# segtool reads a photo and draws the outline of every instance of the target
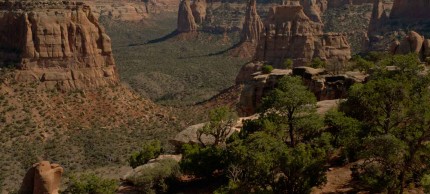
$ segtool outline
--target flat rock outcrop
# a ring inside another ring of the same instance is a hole
[[[323,33],[323,23],[312,21],[305,13],[302,6],[296,1],[291,1],[285,5],[275,6],[270,9],[269,14],[265,23],[265,30],[260,38],[256,53],[256,61],[267,61],[276,65],[281,63],[285,60],[289,58],[293,60],[295,66],[305,66],[314,58],[319,58],[325,61],[331,60],[345,62],[350,58],[351,50],[347,40],[346,35],[339,33]]]
[[[407,35],[406,37],[399,41],[397,40],[393,42],[390,48],[391,53],[394,54],[400,54],[417,53],[420,57],[421,59],[425,59],[429,57],[430,57],[430,39],[425,39],[425,37],[421,35],[414,31],[410,31]]]
[[[181,0],[180,4],[179,5],[178,16],[177,31],[181,33],[192,32],[196,31],[197,29],[197,25],[194,18],[190,3],[190,0]]]
[[[24,194],[58,194],[60,188],[61,182],[61,178],[64,171],[62,167],[57,164],[52,164],[48,161],[41,161],[41,162],[34,164],[33,167],[28,170],[26,175],[20,188],[19,193]]]
[[[111,45],[111,40],[99,23],[97,18],[92,13],[90,7],[82,3],[76,3],[65,1],[29,1],[25,2],[0,2],[0,67],[12,65],[18,68],[15,79],[19,82],[34,82],[39,83],[49,89],[69,90],[74,89],[84,89],[118,84],[118,80]]]
[[[401,20],[410,19],[430,19],[430,1],[426,0],[395,0],[393,6],[390,16],[391,19],[403,19]]]
[[[364,82],[367,76],[358,72],[345,72],[344,74],[336,75],[328,74],[326,70],[322,69],[317,69],[301,66],[303,67],[297,67],[292,70],[287,70],[275,69],[269,74],[263,74],[260,72],[254,73],[249,80],[241,82],[244,85],[237,108],[238,111],[241,116],[247,116],[255,114],[258,108],[261,104],[262,99],[271,91],[275,88],[281,77],[288,76],[298,76],[302,77],[303,83],[307,86],[310,91],[314,93],[318,101],[322,101],[340,99],[347,97],[347,91],[352,84]]]

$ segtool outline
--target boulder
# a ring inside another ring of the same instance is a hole
[[[23,182],[19,191],[19,193],[26,194],[58,194],[60,189],[61,181],[61,177],[64,171],[60,165],[56,164],[52,164],[48,161],[41,161],[41,162],[34,164],[33,167],[28,170],[24,178]]]

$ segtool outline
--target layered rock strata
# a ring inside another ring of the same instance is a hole
[[[328,2],[325,0],[300,0],[300,4],[303,6],[305,14],[313,21],[318,22],[322,22],[321,16],[327,8],[327,6]]]
[[[245,18],[245,22],[244,22],[242,31],[241,36],[241,41],[244,42],[250,42],[254,44],[257,44],[263,30],[264,26],[264,25],[260,17],[257,12],[256,1],[257,0],[249,0],[249,2],[246,13]]]
[[[303,83],[307,86],[310,91],[314,93],[318,101],[341,99],[347,97],[347,92],[350,86],[356,83],[360,83],[365,81],[367,75],[357,72],[347,72],[343,74],[335,75],[328,74],[324,69],[316,69],[308,67],[298,67],[291,70],[274,69],[270,74],[262,74],[261,72],[257,72],[251,75],[248,80],[242,79],[240,83],[245,85],[242,91],[237,109],[241,116],[247,116],[255,114],[258,108],[261,104],[262,99],[271,91],[275,88],[279,80],[284,76],[298,76],[302,77]]]
[[[178,20],[177,27],[177,31],[181,33],[191,32],[195,32],[197,29],[197,25],[194,18],[190,3],[190,0],[181,0],[179,7],[178,14]]]
[[[15,79],[19,82],[34,82],[39,83],[49,89],[59,89],[63,90],[78,89],[84,89],[117,84],[118,80],[111,45],[111,40],[100,25],[88,6],[82,3],[75,3],[67,1],[50,2],[46,1],[8,2],[0,2],[0,66],[12,65],[18,68]]]
[[[25,176],[20,189],[19,193],[25,194],[29,193],[34,194],[58,194],[60,187],[61,183],[61,179],[64,169],[57,164],[52,164],[48,161],[43,161],[33,165],[33,167],[28,170]]]
[[[295,66],[301,66],[309,64],[313,58],[319,58],[326,61],[336,61],[345,62],[350,58],[351,52],[346,35],[338,33],[323,33],[323,23],[313,21],[305,14],[302,6],[296,1],[292,1],[285,5],[275,6],[270,9],[269,14],[265,23],[265,30],[260,38],[256,53],[256,61],[267,61],[276,65],[281,63],[285,60],[289,58],[293,60]]]

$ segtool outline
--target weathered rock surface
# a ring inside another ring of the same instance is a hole
[[[60,189],[61,181],[61,177],[63,173],[64,169],[57,164],[52,164],[47,161],[43,161],[33,165],[33,167],[29,169],[24,179],[20,189],[19,193],[26,194],[58,194]]]
[[[205,21],[206,17],[206,13],[207,5],[206,0],[195,0],[191,5],[192,14],[193,14],[195,21],[197,24],[201,24]]]
[[[386,11],[387,8],[386,8],[384,3],[383,0],[374,0],[373,9],[371,18],[368,30],[368,35],[371,35],[378,31],[379,27],[380,29],[388,19],[389,17],[388,13]]]
[[[394,41],[391,46],[390,50],[392,54],[400,54],[417,53],[420,57],[421,59],[425,59],[430,56],[430,39],[426,39],[415,31],[410,31],[407,36],[400,41]]]
[[[262,30],[263,32],[264,25],[260,17],[257,12],[256,1],[257,0],[249,0],[245,17],[245,21],[243,25],[241,36],[241,41],[244,42],[250,42],[254,44],[257,44],[261,35]]]
[[[347,91],[352,84],[365,81],[367,75],[357,72],[348,72],[338,75],[330,75],[323,69],[316,69],[308,67],[298,67],[291,70],[274,69],[270,74],[262,74],[259,72],[252,74],[252,78],[246,81],[243,81],[244,87],[241,94],[240,101],[237,108],[240,115],[243,116],[253,115],[261,104],[261,100],[271,91],[275,88],[280,78],[292,75],[302,77],[303,83],[307,86],[310,91],[314,93],[318,101],[341,99],[347,97]]]
[[[57,88],[63,90],[92,88],[117,84],[118,80],[111,45],[111,40],[100,25],[88,6],[82,3],[37,1],[29,2],[0,2],[0,66],[14,64],[18,69],[15,79],[19,82],[34,82],[39,83],[49,89]]]
[[[113,20],[122,21],[127,21],[135,22],[147,19],[152,17],[156,14],[169,12],[171,13],[176,12],[180,1],[172,0],[149,0],[145,1],[135,0],[84,0],[85,3],[90,6],[96,17],[105,16],[103,17],[108,17]]]
[[[328,2],[325,0],[300,0],[300,4],[303,6],[305,14],[313,21],[316,22],[322,22],[321,16],[323,13],[327,8],[327,6]]]
[[[181,0],[179,7],[178,14],[178,20],[177,27],[177,31],[183,33],[189,32],[193,32],[197,30],[197,25],[194,18],[193,13],[190,6],[190,0]]]
[[[390,16],[390,19],[403,19],[401,20],[410,19],[430,19],[430,1],[426,0],[395,0],[393,6]]]
[[[303,8],[297,1],[291,1],[285,5],[275,6],[270,9],[269,14],[265,23],[265,30],[262,34],[256,52],[256,61],[267,61],[276,65],[281,63],[285,60],[289,58],[293,60],[295,66],[301,66],[306,65],[314,58],[319,58],[326,61],[331,60],[345,62],[350,58],[351,52],[346,36],[339,33],[323,33],[323,23],[313,21],[304,13]]]

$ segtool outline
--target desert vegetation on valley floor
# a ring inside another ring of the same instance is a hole
[[[124,83],[128,83],[130,87],[114,86],[90,90],[58,91],[45,91],[34,85],[13,82],[10,75],[14,70],[2,69],[2,110],[2,146],[7,148],[2,154],[5,158],[0,178],[10,190],[16,189],[27,167],[41,158],[61,163],[66,169],[65,177],[71,177],[66,192],[77,193],[113,193],[116,188],[116,181],[103,180],[94,175],[79,176],[80,172],[96,172],[106,177],[111,173],[120,174],[129,161],[134,166],[146,163],[150,159],[155,158],[162,151],[157,151],[149,156],[143,154],[161,148],[158,144],[140,146],[148,139],[160,139],[166,152],[173,151],[166,140],[186,126],[204,121],[204,108],[211,106],[203,103],[196,107],[176,108],[161,107],[139,96],[143,95],[165,105],[186,105],[208,99],[220,90],[232,85],[235,75],[244,60],[231,58],[223,52],[237,42],[237,34],[219,35],[200,33],[198,38],[187,41],[175,38],[157,39],[172,32],[175,21],[173,15],[144,25],[102,20],[113,40],[114,53],[118,53],[117,66]],[[180,165],[171,160],[162,160],[149,166],[157,166],[153,171],[149,170],[132,181],[143,192],[164,191],[178,175],[178,170],[202,179],[221,178],[219,192],[244,192],[260,190],[270,192],[308,193],[313,186],[324,184],[324,170],[332,162],[380,158],[381,166],[371,162],[355,168],[356,187],[352,189],[392,193],[404,188],[406,183],[411,188],[428,185],[425,158],[427,154],[421,141],[413,141],[415,136],[425,140],[427,131],[420,126],[410,125],[408,118],[425,124],[426,118],[413,116],[422,111],[416,104],[428,96],[424,90],[411,90],[410,86],[416,89],[428,86],[417,65],[416,56],[411,55],[387,59],[372,56],[366,59],[354,58],[366,74],[370,67],[383,67],[390,61],[406,72],[377,72],[370,83],[352,89],[351,98],[356,104],[345,103],[341,113],[331,112],[323,123],[319,116],[312,114],[314,102],[312,95],[300,84],[300,80],[287,78],[280,82],[278,90],[263,101],[266,116],[248,123],[239,134],[227,140],[223,135],[226,128],[220,121],[237,119],[226,109],[217,109],[210,114],[211,124],[197,132],[218,138],[214,145],[185,145],[181,151],[184,158]],[[378,101],[392,103],[390,99],[397,99],[392,105],[401,108],[400,115],[384,119],[395,119],[402,125],[392,126],[388,125],[380,126],[378,118],[365,117],[373,114],[378,115]],[[284,101],[283,97],[299,100],[297,107],[304,111],[298,114],[282,112],[293,102]],[[293,173],[302,180],[281,177],[273,182],[274,175]],[[347,108],[358,105],[372,113],[364,115]],[[377,146],[368,149],[382,141],[395,150],[387,150]],[[376,95],[387,85],[386,92],[391,98],[387,98]],[[419,159],[410,160],[416,153],[407,151],[411,147],[419,151]],[[316,173],[310,178],[309,173],[297,172],[290,166],[303,168],[305,172]],[[265,65],[265,74],[276,73],[269,65]],[[294,188],[295,183],[312,178],[298,188]],[[356,147],[365,147],[364,152],[356,151]],[[405,153],[394,158],[392,152]],[[145,35],[146,27],[155,30]],[[284,113],[291,116],[286,119],[284,114],[277,115],[271,113]],[[404,129],[413,129],[417,132],[412,134]],[[391,91],[395,88],[405,88],[401,91]],[[405,81],[396,85],[397,78]],[[215,102],[219,99],[210,99],[208,104]],[[150,70],[149,76],[141,73]],[[229,91],[233,92],[238,88],[233,87]],[[341,158],[332,160],[332,156]],[[88,191],[89,187],[97,191]],[[130,92],[130,88],[138,93]]]

